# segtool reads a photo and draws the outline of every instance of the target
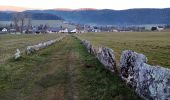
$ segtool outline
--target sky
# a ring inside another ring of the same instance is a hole
[[[0,7],[1,5],[10,6],[15,6],[28,8],[39,9],[45,9],[62,8],[76,9],[83,8],[88,8],[105,9],[110,9],[119,10],[135,8],[170,8],[170,0],[0,0]]]

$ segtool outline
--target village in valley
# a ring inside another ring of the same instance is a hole
[[[72,27],[68,27],[62,26],[63,24],[60,25],[56,23],[56,27],[54,26],[47,25],[44,23],[45,24],[35,25],[37,26],[31,25],[30,26],[24,25],[23,28],[22,32],[21,30],[21,26],[18,26],[18,29],[14,27],[16,26],[11,22],[11,24],[7,25],[9,24],[4,25],[0,25],[0,34],[43,34],[60,33],[81,33],[96,32],[94,33],[103,32],[141,32],[158,31],[166,31],[170,30],[170,25],[148,25],[138,26],[134,25],[126,26],[120,26],[104,25],[100,26],[96,25],[89,25],[75,24],[67,22],[67,24],[70,24],[71,26]]]
[[[97,25],[85,24],[73,23],[63,20],[43,20],[39,20],[39,21],[31,19],[30,14],[28,18],[26,14],[25,16],[24,13],[19,13],[16,16],[17,12],[15,15],[14,13],[12,20],[10,21],[0,21],[0,34],[42,34],[61,33],[81,33],[96,32],[94,33],[103,32],[140,32],[159,31],[166,31],[170,30],[170,25],[168,24],[155,24],[137,25]],[[24,17],[19,17],[17,16],[19,16],[21,15]],[[52,25],[51,22],[51,21],[53,21]],[[16,19],[15,17],[18,17]]]

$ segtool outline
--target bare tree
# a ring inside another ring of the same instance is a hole
[[[13,19],[12,17],[14,24],[14,26],[17,33],[19,30],[19,24],[18,26],[19,22],[19,18],[18,13],[14,13],[13,15]]]
[[[19,32],[19,30],[22,34],[23,32],[24,26],[26,18],[26,15],[25,14],[21,12],[22,13],[14,13],[13,16],[13,20],[16,31],[17,32]]]
[[[28,23],[29,29],[32,25],[32,22],[31,15],[28,15],[27,19],[28,17]]]
[[[26,17],[24,13],[20,13],[19,16],[19,18],[21,22],[20,28],[20,32],[23,33],[24,26]]]
[[[29,13],[27,16],[28,22],[27,29],[28,33],[29,31],[32,27],[32,22],[31,15]]]

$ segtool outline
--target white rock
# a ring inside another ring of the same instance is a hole
[[[113,55],[115,55],[112,49],[108,48],[103,48],[105,47],[97,48],[97,49],[89,42],[91,41],[83,40],[81,41],[84,46],[85,44],[86,49],[87,47],[88,52],[95,55],[98,59],[105,67],[106,68],[112,72],[115,72],[116,70],[116,63],[115,56]]]
[[[19,49],[16,49],[15,58],[16,59],[20,58],[21,57],[21,53]]]
[[[52,40],[50,40],[46,42],[40,43],[36,45],[31,46],[27,46],[26,51],[27,54],[30,54],[40,50],[41,49],[45,48],[53,44],[58,41],[62,40],[65,36],[59,38],[58,39]]]
[[[136,52],[128,50],[122,52],[120,63],[121,75],[122,79],[126,81],[129,85],[133,87],[138,94],[145,99],[150,100],[170,100],[170,69],[158,66],[152,66],[148,64],[147,63],[147,59],[145,55],[136,53]]]

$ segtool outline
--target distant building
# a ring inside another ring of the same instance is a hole
[[[112,32],[118,32],[118,30],[114,29],[113,28]]]
[[[76,29],[72,29],[74,30],[70,31],[70,33],[78,33],[80,32]]]
[[[57,33],[61,30],[60,29],[59,27],[51,27],[53,28],[48,28],[47,33]]]
[[[64,29],[59,31],[59,33],[68,33],[69,32],[67,28]]]
[[[99,29],[93,29],[92,32],[101,32],[101,30]]]
[[[159,31],[163,31],[164,29],[164,27],[162,26],[158,26],[157,29]]]
[[[3,34],[8,32],[7,28],[0,28],[0,33]]]
[[[151,31],[156,31],[157,29],[157,27],[153,27],[152,26]]]
[[[7,32],[8,31],[5,27],[4,29],[3,27],[2,32]]]
[[[16,29],[10,29],[9,32],[11,33],[15,33],[16,31]]]

